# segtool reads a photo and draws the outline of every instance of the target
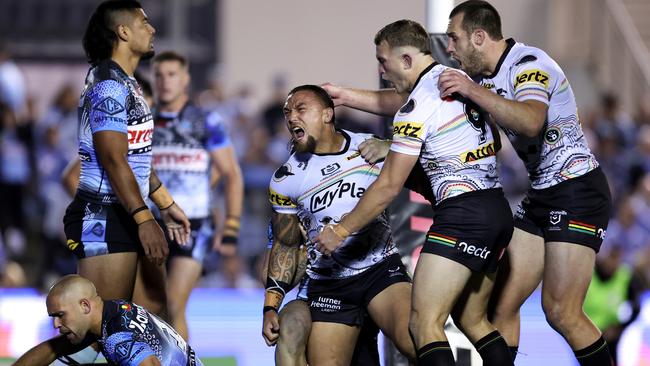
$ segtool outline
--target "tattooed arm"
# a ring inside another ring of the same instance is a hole
[[[304,241],[304,237],[298,217],[294,215],[273,213],[272,221],[273,243],[269,256],[268,273],[264,304],[263,336],[268,346],[276,343],[279,336],[278,312],[285,295],[298,283],[304,274],[306,267],[306,254],[300,246]]]

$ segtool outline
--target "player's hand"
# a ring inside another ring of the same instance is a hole
[[[316,237],[316,238],[312,241],[316,249],[324,255],[329,255],[337,249],[342,243],[344,239],[339,235],[335,232],[332,225],[326,225],[320,233]]]
[[[276,344],[279,337],[280,326],[279,325],[279,318],[277,312],[272,310],[264,312],[263,319],[263,329],[262,334],[265,341],[268,346],[272,346]]]
[[[189,221],[183,210],[175,203],[165,210],[161,210],[161,216],[162,220],[165,224],[167,231],[169,237],[180,245],[186,245],[189,243],[191,230]]]
[[[345,104],[344,99],[344,88],[328,82],[320,85],[323,89],[327,91],[334,103],[335,107]]]
[[[155,264],[160,265],[164,263],[169,253],[168,243],[161,228],[155,220],[149,220],[138,225],[138,235],[145,254],[148,259]]]
[[[237,246],[233,244],[222,243],[222,233],[217,233],[214,235],[212,249],[217,252],[221,255],[225,257],[229,257],[235,255],[237,251]]]
[[[451,68],[447,68],[440,74],[438,82],[438,89],[439,89],[441,98],[445,98],[449,97],[454,93],[458,93],[463,96],[467,97],[471,88],[478,85],[469,78],[469,77],[457,70]]]
[[[388,140],[383,140],[375,138],[370,138],[362,142],[359,146],[359,151],[361,155],[368,163],[373,164],[386,158],[390,149],[392,141]]]

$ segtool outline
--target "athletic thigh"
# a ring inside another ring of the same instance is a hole
[[[133,252],[122,252],[78,259],[78,274],[88,279],[93,282],[99,295],[105,300],[114,299],[123,299],[128,301],[132,300],[136,275],[138,253]]]
[[[310,366],[349,366],[352,357],[354,349],[360,330],[359,326],[327,322],[313,322],[311,332],[308,343],[308,361]]]
[[[152,262],[142,255],[138,257],[137,275],[133,292],[133,302],[134,302],[144,307],[149,311],[157,315],[168,321],[168,315],[166,309],[167,296],[166,295],[166,269],[165,264],[159,265]]]

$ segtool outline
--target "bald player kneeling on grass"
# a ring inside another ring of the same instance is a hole
[[[195,355],[193,350],[173,328],[156,316],[136,304],[122,300],[104,300],[97,295],[96,289],[92,282],[78,275],[70,275],[62,278],[50,289],[46,301],[48,314],[54,319],[54,326],[60,331],[61,335],[43,342],[31,349],[16,361],[15,366],[47,366],[57,358],[77,352],[94,342],[98,342],[101,352],[109,362],[122,366],[170,366],[175,365],[202,366],[201,362]]]

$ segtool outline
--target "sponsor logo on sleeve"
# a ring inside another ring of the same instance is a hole
[[[105,113],[109,115],[114,115],[123,111],[124,111],[124,107],[116,100],[111,97],[107,97],[95,106],[94,109]]]
[[[515,81],[514,88],[516,89],[520,84],[531,83],[535,83],[542,84],[545,88],[549,88],[549,77],[548,73],[538,69],[530,69],[532,70],[527,70],[520,73],[516,76]]]
[[[395,122],[393,125],[393,136],[397,135],[406,137],[413,138],[421,139],[422,135],[423,123],[415,122]]]
[[[296,207],[296,206],[289,197],[283,195],[277,192],[270,188],[269,193],[269,200],[271,204],[275,206],[290,207]]]

